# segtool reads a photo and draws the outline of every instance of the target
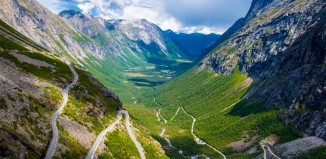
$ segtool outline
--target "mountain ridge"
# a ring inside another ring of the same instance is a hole
[[[188,34],[184,33],[176,33],[171,30],[167,30],[163,32],[168,37],[182,50],[189,55],[194,58],[198,57],[202,57],[205,56],[205,51],[203,51],[211,46],[220,36],[220,35],[212,33],[207,35],[199,33],[192,33]]]

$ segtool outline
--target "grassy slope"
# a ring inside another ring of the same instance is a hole
[[[174,80],[164,85],[157,87],[156,96],[156,100],[163,105],[162,114],[168,119],[172,118],[178,107],[184,107],[186,111],[195,116],[197,119],[194,132],[205,141],[226,154],[233,157],[246,158],[253,157],[248,155],[235,156],[230,148],[227,148],[226,145],[234,141],[238,141],[242,138],[245,131],[249,132],[250,138],[258,134],[260,139],[256,140],[256,145],[262,137],[263,138],[271,134],[276,134],[282,137],[281,142],[288,141],[295,138],[285,126],[277,119],[276,110],[267,110],[261,105],[253,105],[249,104],[251,99],[244,100],[232,107],[229,107],[238,102],[243,97],[250,87],[248,83],[248,78],[243,74],[238,71],[229,76],[216,75],[205,70],[201,70],[193,69]],[[206,147],[202,148],[196,145],[190,132],[192,118],[180,114],[180,117],[174,119],[174,121],[166,125],[157,121],[155,114],[154,109],[158,110],[159,106],[154,104],[153,99],[153,93],[149,92],[143,100],[143,103],[139,103],[138,107],[133,104],[127,107],[145,127],[149,128],[153,136],[164,145],[166,145],[165,141],[158,135],[162,127],[167,128],[166,135],[170,138],[173,145],[183,150],[194,150],[189,152],[198,154],[205,153],[216,158],[216,154]],[[229,109],[223,110],[228,107]]]

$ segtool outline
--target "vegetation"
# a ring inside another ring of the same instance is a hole
[[[50,81],[59,86],[63,87],[62,83],[65,83],[72,78],[71,72],[67,65],[63,62],[57,59],[48,57],[39,53],[33,52],[28,51],[26,48],[7,38],[2,35],[0,35],[0,47],[5,50],[4,51],[0,53],[0,57],[7,59],[16,64],[17,67],[21,68],[24,72],[32,74],[44,80]],[[33,59],[36,59],[42,61],[54,66],[56,67],[54,69],[46,67],[42,67],[27,63],[22,62],[20,61],[12,55],[10,53],[11,50],[15,50],[19,51],[17,53],[27,56]],[[58,77],[63,77],[61,78],[56,78]]]
[[[132,158],[139,157],[139,155],[136,147],[128,135],[125,130],[116,130],[112,132],[107,134],[107,139],[105,142],[105,144],[111,153],[114,159],[115,158],[127,159]]]
[[[138,107],[134,106],[127,107],[136,117],[140,122],[152,132],[153,137],[164,145],[168,144],[157,135],[163,127],[167,129],[165,135],[168,136],[174,146],[185,151],[186,154],[193,152],[197,154],[205,154],[216,157],[216,153],[207,147],[200,148],[194,141],[193,137],[190,133],[192,119],[180,112],[178,117],[166,125],[162,122],[157,121],[154,109],[158,110],[159,106],[152,101],[155,95],[157,100],[163,107],[161,111],[165,118],[170,119],[179,107],[184,107],[185,110],[195,116],[197,120],[194,130],[199,137],[216,148],[229,156],[241,158],[250,158],[250,155],[234,156],[234,151],[226,146],[230,143],[241,139],[245,131],[249,133],[250,137],[259,136],[255,143],[257,145],[260,139],[264,138],[272,134],[276,134],[281,137],[281,142],[289,141],[295,138],[290,132],[290,129],[284,126],[277,117],[276,110],[266,108],[251,99],[245,99],[239,102],[250,88],[251,83],[248,77],[237,70],[229,76],[217,75],[204,70],[194,69],[166,84],[158,87],[154,94],[150,90],[148,94],[143,94],[142,99],[137,103]],[[256,153],[261,153],[261,149]],[[140,108],[140,111],[135,110]],[[145,105],[146,107],[140,106]]]
[[[68,147],[68,150],[64,152],[63,151],[62,158],[70,159],[74,159],[82,157],[84,158],[87,154],[87,150],[82,146],[78,143],[78,141],[70,136],[69,135],[60,124],[57,123],[58,128],[59,132],[59,142],[63,144]]]
[[[299,155],[299,156],[293,158],[296,159],[320,159],[325,158],[326,154],[326,146],[322,146],[311,150],[310,151]]]
[[[111,122],[112,120],[116,118],[117,111],[120,106],[121,105],[112,99],[114,98],[106,97],[104,93],[99,87],[104,87],[94,79],[87,73],[81,70],[77,70],[79,77],[78,83],[72,88],[70,92],[72,95],[69,99],[66,108],[65,106],[64,114],[68,116],[86,126],[88,126],[82,123],[92,122],[92,127],[89,127],[90,131],[95,131],[97,134],[104,130],[105,126]],[[103,114],[98,114],[98,112],[103,112]]]
[[[6,109],[7,107],[7,106],[4,99],[0,99],[0,109]]]
[[[54,55],[47,52],[47,51],[31,41],[8,26],[2,26],[0,22],[0,33],[11,31],[9,39],[7,34],[0,34],[0,57],[1,57],[13,63],[23,72],[34,75],[40,79],[48,82],[62,88],[66,87],[67,84],[71,82],[73,78],[72,73],[67,64]],[[94,78],[89,74],[76,68],[79,78],[78,82],[74,88],[69,92],[70,94],[69,101],[67,107],[64,111],[65,114],[74,119],[84,126],[87,125],[86,123],[90,122],[92,126],[88,127],[90,131],[98,133],[104,129],[106,124],[107,124],[116,118],[117,109],[121,105],[112,98],[105,95],[101,87],[105,88]],[[27,98],[31,107],[21,109],[20,112],[27,115],[19,116],[16,122],[12,122],[16,131],[19,124],[25,129],[33,140],[44,143],[48,143],[48,133],[33,125],[34,124],[40,122],[47,124],[50,120],[51,115],[53,112],[61,102],[62,96],[60,92],[50,85],[49,87],[41,87],[44,92],[41,98],[36,98],[32,95],[25,94],[23,90],[17,89],[19,100],[7,95],[6,97],[14,100],[18,100],[22,102]],[[82,146],[64,130],[62,126],[59,125],[60,143],[65,145],[68,149],[60,155],[63,158],[78,158],[86,155],[87,150]],[[20,61],[13,54],[20,54],[39,61],[45,62],[54,67],[43,67]],[[29,112],[33,112],[39,114],[39,118],[32,118],[29,116]],[[6,104],[4,99],[0,101],[0,107],[6,109]],[[36,52],[29,50],[30,46],[36,50]],[[61,34],[60,39],[64,42],[64,36]],[[100,112],[103,117],[100,117],[96,112]],[[30,154],[35,154],[32,149]]]
[[[37,50],[38,51],[46,51],[48,50],[40,46],[25,36],[19,33],[19,32],[12,28],[4,22],[1,19],[0,21],[0,32],[2,32],[11,36],[15,39],[16,43],[18,40],[21,45],[14,45],[18,47],[16,48],[11,48],[14,49],[22,49],[27,50],[22,46],[24,45],[29,46]],[[0,42],[0,45],[4,45],[5,47],[5,48],[10,47],[14,46],[9,43],[6,43],[6,41],[9,42],[8,40]],[[0,39],[4,38],[3,37],[2,35]],[[15,40],[11,40],[9,41],[13,41]],[[10,45],[5,45],[8,44]]]

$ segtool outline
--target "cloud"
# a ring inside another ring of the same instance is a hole
[[[186,26],[194,26],[201,25],[209,27],[221,27],[225,28],[228,27],[238,19],[244,16],[247,12],[250,6],[251,0],[165,0],[165,12],[179,20],[180,22]]]
[[[95,6],[94,4],[90,3],[87,2],[87,3],[78,4],[77,7],[81,9],[82,11],[87,13],[91,11]]]
[[[185,32],[189,33],[194,32],[198,32],[207,34],[212,32],[217,33],[222,33],[238,19],[244,16],[248,10],[252,0],[38,0],[43,4],[44,4],[57,14],[60,9],[75,9],[77,8],[82,11],[88,13],[108,19],[146,19],[160,26],[164,30],[170,29],[179,32]]]

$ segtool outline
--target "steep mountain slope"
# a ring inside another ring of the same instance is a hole
[[[18,32],[0,20],[0,63],[1,67],[0,76],[0,128],[0,156],[6,158],[40,158],[44,157],[52,136],[51,123],[50,124],[52,114],[57,110],[63,100],[61,94],[64,88],[73,80],[73,76],[67,64],[57,55],[50,52]],[[122,105],[118,97],[105,87],[88,73],[75,67],[74,68],[79,76],[77,83],[69,91],[68,102],[57,122],[59,139],[54,155],[57,158],[84,158],[86,155],[97,135],[101,131],[116,118],[117,110],[121,109]],[[155,158],[164,158],[163,152],[160,149],[158,144],[145,132],[144,128],[139,125],[135,122],[132,122],[135,130],[143,135],[136,134],[138,139],[144,147],[147,156]],[[117,152],[127,154],[131,157],[138,157],[137,153],[129,153],[137,151],[131,140],[128,136],[124,136],[124,144],[120,141],[114,141],[116,145],[124,145],[125,149],[123,150],[102,145],[102,150],[97,152],[100,157],[104,155],[112,157],[110,154]],[[127,133],[123,127],[115,130],[116,134],[109,137],[117,136]]]
[[[206,49],[221,36],[213,33],[208,35],[197,33],[188,34],[182,33],[176,33],[171,30],[164,31],[164,33],[168,38],[169,38],[181,49],[190,56],[196,59],[199,57],[203,56],[203,51]]]
[[[67,57],[75,63],[83,67],[92,73],[97,78],[107,86],[119,94],[124,101],[131,98],[132,94],[140,91],[135,88],[159,85],[182,73],[193,65],[192,61],[172,42],[168,38],[164,36],[163,31],[155,25],[144,20],[128,21],[121,20],[113,21],[106,21],[100,18],[94,17],[74,11],[65,11],[59,14],[61,17],[53,14],[34,0],[14,0],[10,1],[0,1],[0,18],[14,28],[37,43],[52,51],[56,52]],[[123,90],[130,89],[129,94],[124,94]]]
[[[307,133],[311,135],[316,135],[325,139],[324,119],[317,117],[319,119],[315,119],[315,115],[324,113],[326,95],[325,84],[325,43],[324,39],[325,5],[325,1],[278,1],[274,0],[267,3],[252,2],[260,4],[253,9],[257,14],[249,13],[247,19],[248,23],[235,35],[224,44],[219,46],[209,57],[205,59],[201,65],[202,68],[208,68],[218,73],[228,74],[238,67],[243,72],[254,78],[259,79],[261,83],[249,93],[256,97],[256,102],[260,102],[267,106],[272,106],[278,108],[287,108],[283,118],[293,120],[293,124],[298,128],[304,129],[310,126]],[[291,11],[287,8],[293,8]],[[314,116],[312,112],[316,113]]]
[[[60,92],[72,79],[72,74],[66,64],[59,59],[59,57],[47,51],[16,31],[11,28],[1,21],[1,27],[0,31],[1,39],[1,68],[3,68],[1,72],[1,118],[1,128],[2,141],[1,148],[2,155],[20,158],[31,158],[43,155],[47,147],[51,135],[50,116],[57,108],[62,100]],[[71,93],[81,98],[98,99],[103,98],[97,102],[104,104],[100,109],[96,103],[89,100],[89,104],[87,107],[81,106],[86,109],[95,109],[99,112],[107,111],[107,115],[114,112],[120,105],[120,101],[109,91],[95,80],[89,78],[91,77],[87,74],[78,70],[84,81],[79,82],[76,87],[79,88],[93,87],[93,91],[106,92],[107,98],[100,93],[94,94],[87,94],[82,90],[78,92],[74,91]],[[68,135],[62,137],[63,140],[68,138],[72,140],[65,143],[60,142],[62,147],[60,152],[65,154],[69,151],[74,151],[81,146]],[[96,126],[90,126],[88,130],[93,131],[100,128],[105,126],[101,124]],[[98,122],[103,120],[101,118],[86,116],[91,121]],[[69,115],[62,118],[72,122],[68,119]],[[87,115],[84,111],[78,115]]]
[[[169,119],[182,107],[197,119],[194,127],[195,133],[203,140],[222,152],[230,158],[253,158],[264,151],[259,145],[260,141],[269,141],[283,143],[307,135],[317,136],[325,140],[325,73],[325,1],[319,0],[306,1],[278,0],[265,1],[261,0],[254,0],[247,16],[240,20],[221,37],[224,41],[217,41],[218,46],[212,50],[206,58],[196,67],[174,80],[156,88],[155,100],[159,105],[153,102],[153,94],[149,94],[142,100],[149,108],[143,110],[155,109],[161,113],[164,118]],[[194,155],[205,154],[212,157],[208,147],[203,149],[196,145],[189,128],[182,123],[187,120],[192,120],[189,116],[176,122],[172,132],[167,132],[161,137],[157,137],[162,144],[168,145],[163,138],[169,138],[172,145],[185,151],[186,154]],[[159,134],[160,129],[167,128],[161,119],[156,126],[148,125],[153,133]],[[150,120],[155,123],[155,115],[152,119],[140,117],[137,118],[145,123]],[[273,151],[278,155],[286,155],[280,157],[287,158],[286,154]],[[194,149],[200,150],[199,152],[189,151]]]

